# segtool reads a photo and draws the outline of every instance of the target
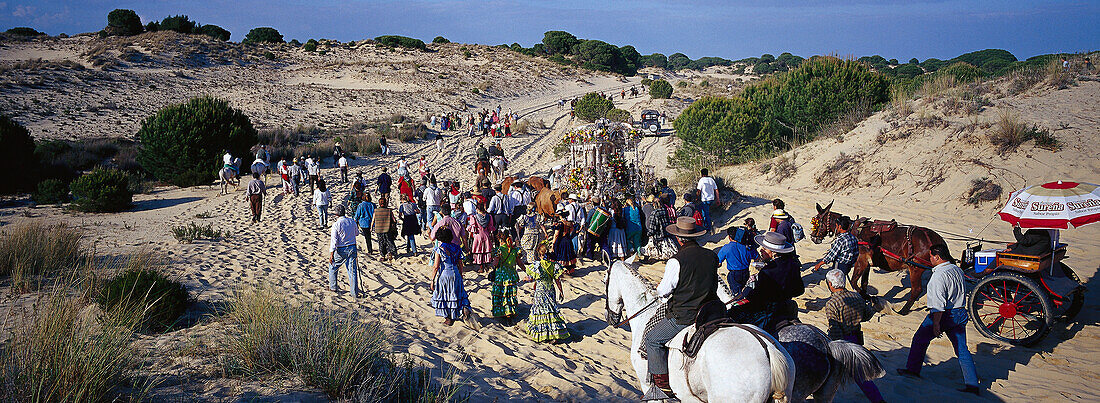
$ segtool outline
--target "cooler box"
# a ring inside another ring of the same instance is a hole
[[[974,272],[979,273],[984,271],[991,265],[995,264],[996,258],[996,254],[1001,250],[995,249],[986,250],[975,252]]]

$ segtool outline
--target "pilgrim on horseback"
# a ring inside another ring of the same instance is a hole
[[[754,277],[750,279],[742,292],[742,300],[729,310],[728,314],[735,322],[755,325],[774,334],[777,323],[787,320],[797,320],[797,310],[793,298],[802,295],[805,289],[800,274],[801,266],[793,247],[782,234],[775,232],[769,232],[755,237],[756,243],[761,246],[761,259],[766,263]]]
[[[667,261],[662,279],[657,288],[658,296],[668,298],[668,317],[656,322],[652,328],[645,336],[645,346],[648,364],[648,370],[654,386],[669,397],[674,395],[669,383],[668,350],[666,344],[681,331],[694,323],[700,308],[705,304],[712,301],[718,301],[717,291],[719,280],[717,275],[718,257],[714,252],[699,245],[697,238],[706,234],[706,230],[689,217],[679,217],[675,223],[666,227],[667,233],[680,239],[681,249]],[[660,395],[655,393],[647,393],[647,396]]]

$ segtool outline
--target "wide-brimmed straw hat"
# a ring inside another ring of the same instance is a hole
[[[789,253],[794,251],[796,248],[792,245],[787,243],[787,240],[785,236],[779,233],[769,231],[763,235],[759,235],[754,238],[756,243],[762,247],[777,253]]]
[[[776,209],[773,213],[772,217],[774,218],[781,219],[786,219],[790,218],[790,216],[785,210],[781,209]]]
[[[665,227],[665,231],[675,236],[690,238],[699,237],[705,235],[707,231],[701,226],[697,225],[695,219],[690,217],[678,217],[675,224],[672,224]]]

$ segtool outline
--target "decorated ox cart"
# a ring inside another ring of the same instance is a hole
[[[615,198],[625,194],[639,196],[645,184],[652,183],[654,174],[652,168],[643,166],[644,150],[639,149],[642,133],[628,124],[603,120],[596,123],[575,127],[564,136],[562,142],[568,149],[568,160],[561,173],[565,176],[561,182],[567,190],[591,197],[598,197],[602,199]]]

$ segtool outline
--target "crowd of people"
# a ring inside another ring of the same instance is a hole
[[[523,329],[534,342],[562,342],[572,337],[560,310],[563,277],[575,275],[581,260],[606,262],[631,258],[665,262],[664,274],[656,292],[667,299],[669,316],[654,324],[644,340],[653,385],[669,395],[666,342],[691,323],[702,305],[716,298],[721,264],[725,263],[725,282],[737,302],[726,313],[735,322],[753,324],[772,332],[785,321],[798,320],[794,299],[805,291],[801,264],[794,245],[804,237],[802,228],[786,210],[783,200],[774,199],[767,231],[758,230],[753,217],[725,230],[726,243],[713,250],[701,247],[701,237],[715,232],[713,208],[722,202],[718,184],[704,168],[694,190],[678,196],[664,178],[647,187],[643,195],[623,194],[608,198],[563,191],[551,214],[539,214],[534,186],[518,180],[493,184],[481,174],[468,190],[458,181],[439,181],[421,156],[414,166],[401,157],[392,175],[384,165],[375,178],[358,171],[349,179],[349,164],[342,154],[334,162],[341,184],[351,187],[347,197],[336,201],[320,169],[320,161],[312,156],[276,163],[285,196],[295,196],[308,185],[319,228],[329,230],[329,289],[339,292],[337,276],[340,265],[346,268],[350,296],[359,297],[357,236],[363,236],[367,256],[376,255],[381,262],[397,259],[399,234],[407,256],[414,257],[427,248],[431,270],[431,307],[447,326],[461,320],[473,327],[481,326],[470,302],[466,281],[472,272],[486,275],[491,296],[491,315],[507,326],[516,325],[522,284],[531,283],[530,309]],[[965,342],[966,315],[961,272],[943,244],[932,246],[933,277],[928,286],[929,316],[915,334],[907,367],[897,370],[900,375],[918,376],[926,347],[937,335],[946,334],[956,349],[963,370],[964,392],[978,393],[976,372]],[[812,270],[832,265],[825,278],[832,295],[823,309],[830,338],[863,344],[861,324],[875,312],[866,300],[847,289],[848,275],[858,255],[858,241],[849,231],[853,223],[848,217],[839,217],[832,245]],[[254,169],[246,193],[254,221],[258,223],[266,189],[260,169]],[[873,381],[857,382],[870,401],[884,401]]]

